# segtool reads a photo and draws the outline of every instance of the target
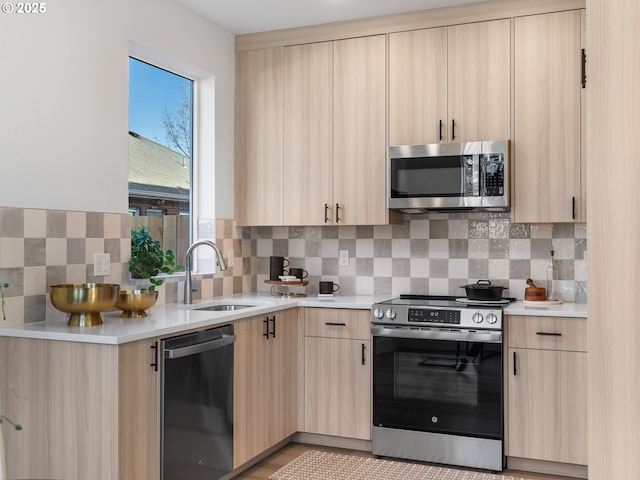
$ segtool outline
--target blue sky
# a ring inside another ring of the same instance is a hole
[[[162,111],[165,106],[172,112],[181,101],[180,85],[184,86],[185,90],[190,91],[190,80],[134,59],[130,57],[129,62],[129,122],[128,130],[135,132],[142,136],[166,146],[165,133],[162,124]]]

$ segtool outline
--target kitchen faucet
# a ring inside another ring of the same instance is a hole
[[[201,241],[194,242],[188,249],[185,256],[185,262],[186,274],[184,292],[184,304],[192,304],[194,291],[197,291],[192,286],[191,261],[193,252],[197,246],[208,245],[215,250],[217,258],[217,263],[221,270],[226,270],[227,266],[221,253],[218,246],[212,241],[208,240],[199,240]]]

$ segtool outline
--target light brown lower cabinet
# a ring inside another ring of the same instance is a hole
[[[2,337],[0,341],[0,386],[2,413],[22,425],[24,430],[18,431],[3,426],[8,478],[58,478],[67,480],[114,479],[158,480],[159,476],[158,445],[158,373],[149,365],[153,362],[155,338],[119,345],[111,345]]]
[[[234,351],[234,468],[242,465],[297,431],[297,364],[298,320],[297,309],[291,309],[235,321],[236,341]]]
[[[304,387],[305,411],[305,432],[366,440],[371,440],[371,360],[370,321],[368,310],[356,310],[313,308],[306,308],[305,313],[305,383]]]
[[[508,354],[507,365],[508,413],[508,456],[536,460],[581,465],[587,465],[587,378],[586,319],[545,317],[508,317]]]

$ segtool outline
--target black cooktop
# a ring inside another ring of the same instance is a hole
[[[468,300],[463,297],[427,295],[422,295],[404,294],[397,298],[388,300],[380,303],[391,305],[424,306],[447,307],[453,307],[464,308],[468,306],[482,306],[480,305],[494,306],[498,305],[505,306],[514,301],[514,298],[504,298],[499,302],[475,301]]]

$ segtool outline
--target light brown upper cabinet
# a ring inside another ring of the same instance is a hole
[[[284,223],[291,225],[320,225],[325,223],[325,217],[333,220],[333,51],[334,47],[332,42],[284,47],[284,183],[285,187],[284,194],[285,207],[284,214]]]
[[[335,215],[332,221],[336,224],[359,225],[385,224],[389,222],[389,212],[386,208],[386,53],[386,40],[384,35],[338,41],[334,43],[334,146],[334,199]]]
[[[576,10],[515,18],[515,48],[514,159],[514,185],[513,220],[518,223],[553,222],[577,222],[586,221],[584,207],[585,199],[581,179],[583,164],[581,157],[581,104],[583,71],[581,33],[583,26],[582,11]]]
[[[236,60],[236,216],[240,225],[361,225],[386,224],[397,217],[386,209],[386,140],[386,44],[384,35],[329,42],[237,52]]]
[[[510,20],[508,19],[389,34],[389,144],[393,145],[506,139],[510,138],[511,106],[511,45]]]
[[[336,225],[382,224],[389,223],[389,213],[386,207],[386,149],[385,134],[386,48],[384,35],[378,35],[323,43],[285,47],[284,54],[284,225]]]
[[[236,53],[235,169],[235,204],[236,218],[240,225],[282,225],[283,218],[283,64],[281,47],[277,47]]]

